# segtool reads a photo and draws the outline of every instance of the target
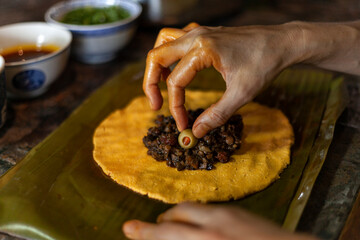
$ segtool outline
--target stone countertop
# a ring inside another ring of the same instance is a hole
[[[119,55],[116,59],[106,64],[88,65],[71,60],[61,77],[53,84],[48,92],[40,97],[29,100],[9,100],[7,121],[5,125],[0,131],[0,176],[19,161],[35,146],[39,143],[62,123],[70,114],[79,105],[111,76],[122,69],[129,62],[143,59],[148,51],[153,46],[159,27],[140,26],[133,40]],[[314,234],[323,239],[337,239],[345,223],[359,190],[360,182],[360,78],[344,74],[347,88],[350,95],[350,103],[340,118],[336,126],[334,138],[329,150],[328,155],[314,187],[311,195],[298,226],[298,230]],[[360,15],[360,2],[353,0],[290,0],[266,1],[262,0],[252,1],[244,1],[243,7],[226,16],[208,21],[200,24],[213,25],[236,26],[254,24],[276,24],[294,20],[317,21],[345,21],[358,19]],[[10,1],[0,0],[0,25],[24,21],[43,21],[43,14],[56,0],[31,0],[27,1],[15,0]],[[4,240],[17,239],[9,236],[0,234],[0,239]]]

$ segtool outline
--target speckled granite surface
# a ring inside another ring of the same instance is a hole
[[[359,191],[360,181],[360,79],[348,76],[346,79],[347,86],[350,97],[349,105],[341,116],[336,127],[334,137],[325,162],[315,184],[309,201],[305,209],[299,224],[298,230],[303,231],[308,231],[311,229],[312,233],[324,239],[336,239],[339,235]]]

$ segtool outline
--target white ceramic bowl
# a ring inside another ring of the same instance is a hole
[[[70,46],[72,39],[71,33],[67,30],[58,29],[43,22],[25,22],[2,26],[0,28],[0,55],[8,48],[24,45],[34,45],[38,46],[53,45],[57,46],[58,50],[43,56],[23,61],[5,63],[6,83],[6,87],[9,97],[24,98],[29,98],[38,96],[45,92],[49,87],[51,83],[55,81],[63,71],[66,65],[70,51]]]
[[[118,51],[124,47],[129,42],[133,36],[137,27],[137,20],[141,13],[142,9],[141,5],[135,1],[127,0],[74,0],[72,1],[68,1],[60,2],[51,7],[45,14],[45,20],[50,23],[60,27],[65,28],[71,31],[74,39],[72,47],[72,54],[81,62],[92,64],[103,63],[111,60],[115,58]],[[72,10],[86,6],[97,7],[99,8],[111,6],[119,6],[125,9],[130,13],[130,17],[123,20],[120,20],[112,23],[95,25],[81,25],[65,24],[60,21],[66,13]]]
[[[0,128],[4,125],[6,118],[6,106],[7,102],[6,99],[5,80],[5,62],[1,55],[0,57]]]

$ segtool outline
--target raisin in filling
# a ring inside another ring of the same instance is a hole
[[[192,170],[203,169],[210,170],[214,168],[214,164],[218,162],[225,163],[229,161],[231,155],[235,150],[240,148],[241,142],[241,137],[243,126],[241,115],[234,115],[222,126],[215,128],[202,138],[197,140],[198,142],[196,146],[190,149],[183,149],[178,142],[178,137],[180,133],[177,129],[174,118],[171,116],[166,117],[160,114],[155,121],[156,126],[149,128],[147,135],[143,139],[143,143],[148,149],[148,154],[158,161],[165,161],[169,167],[173,167],[180,171],[185,169]],[[196,111],[189,110],[188,113],[189,120],[188,127],[191,129],[195,119],[205,110],[201,109],[194,110]]]

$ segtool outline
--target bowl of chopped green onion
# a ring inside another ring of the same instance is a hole
[[[118,52],[132,39],[137,27],[137,21],[142,11],[141,5],[137,2],[129,0],[71,0],[57,3],[48,9],[45,14],[45,21],[56,26],[70,30],[73,36],[72,51],[72,55],[79,61],[90,64],[95,64],[107,62],[112,60],[116,57]]]

